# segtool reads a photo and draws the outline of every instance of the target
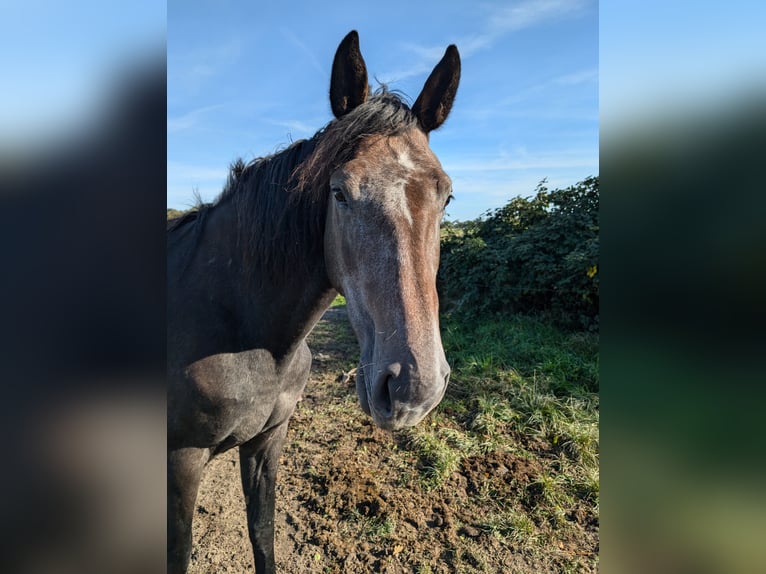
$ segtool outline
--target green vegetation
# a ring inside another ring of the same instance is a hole
[[[331,307],[341,307],[346,305],[346,301],[344,296],[339,294],[335,296],[335,298],[331,304]]]
[[[442,255],[439,276],[439,286],[442,302],[448,310],[469,315],[480,313],[534,313],[548,318],[566,328],[586,328],[594,331],[598,329],[599,181],[597,177],[591,177],[571,187],[550,191],[541,181],[533,198],[518,197],[480,219],[455,224],[446,222],[442,230]]]
[[[171,208],[167,208],[167,220],[175,219],[176,218],[181,216],[185,214],[189,210],[183,211]]]
[[[449,442],[449,427],[443,427],[435,421],[431,427],[427,426],[409,433],[408,442],[408,449],[418,454],[419,463],[418,467],[421,473],[422,485],[426,490],[432,490],[443,485],[446,479],[450,477],[458,468],[463,457],[469,452],[459,448]],[[472,449],[474,445],[469,443],[467,446]]]

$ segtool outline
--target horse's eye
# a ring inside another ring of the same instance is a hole
[[[341,190],[337,188],[333,188],[332,190],[333,194],[334,197],[337,202],[343,205],[347,205],[347,200],[345,196]]]

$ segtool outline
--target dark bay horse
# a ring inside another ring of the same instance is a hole
[[[289,419],[308,379],[311,357],[305,338],[338,292],[345,295],[352,325],[362,350],[355,386],[362,409],[383,429],[397,429],[418,424],[444,396],[450,371],[441,345],[435,280],[439,261],[439,224],[451,193],[451,183],[429,146],[428,133],[442,125],[450,112],[459,83],[460,61],[456,46],[450,45],[410,109],[397,95],[382,89],[370,95],[365,64],[360,52],[358,34],[352,30],[337,48],[332,68],[330,100],[335,119],[308,140],[298,141],[279,153],[247,163],[234,163],[225,189],[215,202],[168,223],[168,563],[170,572],[185,572],[190,561],[192,516],[203,467],[213,456],[238,446],[248,525],[258,574],[274,572],[274,513],[276,473]]]

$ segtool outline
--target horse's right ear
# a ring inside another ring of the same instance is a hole
[[[368,84],[366,66],[361,54],[359,46],[359,39],[357,31],[352,30],[341,42],[336,52],[333,63],[330,91],[330,99],[333,113],[338,118],[342,117],[367,99],[369,89]]]

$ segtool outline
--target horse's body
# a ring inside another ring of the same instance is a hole
[[[274,572],[273,525],[276,470],[289,419],[308,378],[312,356],[304,339],[338,292],[346,294],[351,321],[363,351],[356,385],[361,405],[379,427],[394,429],[416,424],[442,399],[449,374],[439,334],[435,277],[438,264],[439,222],[450,193],[450,183],[429,147],[427,133],[441,125],[451,108],[459,78],[459,55],[452,45],[432,74],[411,110],[395,95],[385,92],[368,98],[367,74],[354,31],[341,42],[335,57],[330,97],[336,119],[309,140],[297,142],[284,151],[248,165],[236,164],[218,201],[168,224],[168,555],[170,572],[185,572],[190,558],[192,516],[202,470],[211,457],[237,445],[257,573]]]

